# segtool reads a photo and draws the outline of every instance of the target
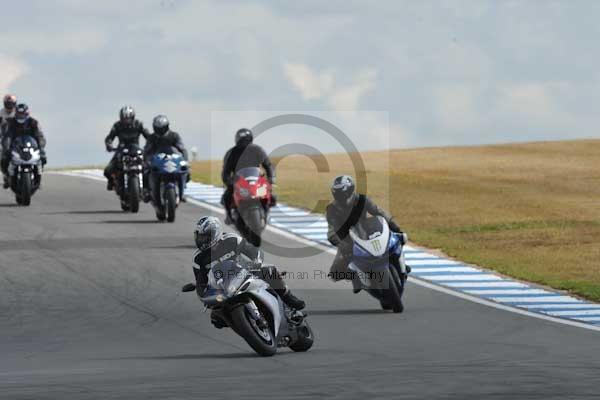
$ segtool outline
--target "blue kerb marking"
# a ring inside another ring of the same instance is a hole
[[[404,249],[407,265],[418,261],[419,265],[412,266],[412,274],[422,280],[459,292],[509,306],[548,316],[571,320],[596,326],[600,325],[600,305],[582,300],[547,289],[545,293],[540,293],[540,288],[497,275],[493,272],[439,257],[424,250],[409,247]],[[300,237],[328,247],[332,247],[327,240],[327,228],[324,216],[282,204],[278,205],[270,211],[270,223],[278,228]],[[187,188],[186,195],[198,201],[214,205],[219,204],[224,189],[214,186],[190,181]],[[69,173],[92,178],[103,177],[102,170],[80,170]],[[448,263],[434,264],[420,264],[428,260]],[[460,271],[465,268],[473,268],[473,271]],[[429,270],[419,272],[420,268]],[[477,294],[469,293],[477,290]],[[412,253],[419,256],[411,257]],[[438,268],[443,270],[431,271]],[[539,302],[534,299],[541,298]]]

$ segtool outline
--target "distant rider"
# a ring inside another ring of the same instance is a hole
[[[331,187],[331,192],[334,200],[326,207],[326,217],[328,224],[328,239],[332,245],[337,246],[337,252],[330,270],[329,276],[332,280],[337,281],[349,278],[347,274],[353,248],[353,242],[349,234],[350,229],[360,221],[366,218],[367,214],[374,216],[382,216],[387,222],[392,232],[401,233],[401,229],[389,214],[379,207],[368,197],[362,194],[357,194],[354,182],[350,176],[343,175],[335,178]]]
[[[286,304],[293,309],[300,310],[305,307],[305,302],[293,295],[274,266],[262,266],[263,252],[235,233],[224,233],[221,223],[217,218],[210,216],[203,216],[197,223],[194,233],[195,242],[198,249],[194,254],[193,259],[194,264],[193,269],[196,280],[196,292],[201,298],[207,287],[209,270],[215,263],[231,260],[238,262],[243,266],[249,266],[257,270],[261,278],[267,282],[277,293]],[[211,315],[211,321],[219,328],[226,326],[222,322]]]
[[[149,182],[150,168],[150,161],[152,156],[163,149],[170,148],[174,148],[183,156],[184,160],[188,161],[188,153],[182,141],[181,137],[177,132],[170,130],[168,118],[164,115],[157,115],[153,121],[153,133],[147,139],[144,151],[144,180],[143,184],[144,188],[144,201],[147,202],[150,200]],[[189,173],[187,178],[189,179]]]
[[[0,141],[6,129],[8,119],[14,117],[15,113],[15,109],[17,104],[17,97],[11,94],[7,94],[4,98],[3,101],[4,108],[0,109]]]
[[[253,167],[263,167],[265,171],[267,179],[271,184],[275,184],[275,172],[272,163],[263,148],[253,143],[253,134],[250,129],[242,128],[237,131],[235,137],[235,146],[228,150],[224,158],[222,172],[222,182],[227,187],[223,194],[221,202],[226,211],[226,217],[225,224],[232,224],[231,211],[231,205],[233,194],[233,190],[234,180],[236,172],[244,168]],[[276,198],[272,193],[272,203],[275,204]]]
[[[130,106],[125,106],[120,109],[119,116],[119,121],[114,123],[110,132],[105,139],[105,144],[107,152],[111,152],[123,147],[131,145],[139,145],[139,139],[140,135],[147,139],[149,135],[148,131],[144,127],[141,121],[136,119],[134,109]],[[116,169],[117,160],[119,155],[116,151],[104,171],[104,175],[107,180],[107,190],[113,190],[113,181],[112,176]],[[113,140],[118,137],[118,145],[117,149],[113,148]]]
[[[14,118],[7,119],[6,130],[2,140],[2,154],[1,167],[4,178],[4,189],[9,188],[8,172],[8,168],[11,158],[11,144],[17,137],[24,136],[31,136],[36,139],[40,150],[41,165],[45,165],[47,161],[45,153],[46,140],[37,120],[34,118],[30,117],[29,109],[26,104],[21,103],[16,106]]]

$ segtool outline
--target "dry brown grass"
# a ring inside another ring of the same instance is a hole
[[[596,300],[600,300],[600,140],[580,140],[576,141],[502,145],[478,147],[436,148],[367,153],[362,154],[367,174],[368,193],[380,203],[390,209],[401,225],[417,244],[437,249],[465,261],[478,264],[518,278],[545,284]],[[280,160],[278,167],[279,193],[282,201],[310,209],[323,210],[325,200],[329,198],[329,184],[334,176],[344,173],[356,174],[347,155],[327,155],[330,172],[318,173],[312,162],[305,156],[291,156]],[[207,182],[219,183],[220,162],[201,162],[194,165],[194,178]]]

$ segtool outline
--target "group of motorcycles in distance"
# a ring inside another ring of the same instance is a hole
[[[168,147],[151,156],[149,175],[147,180],[149,188],[150,201],[155,210],[156,216],[159,221],[175,222],[176,210],[180,202],[184,200],[184,192],[189,173],[189,164],[175,149]],[[138,213],[140,203],[143,199],[142,188],[144,169],[144,159],[143,150],[135,143],[112,150],[117,152],[117,166],[116,171],[113,175],[114,190],[119,198],[122,210],[134,213]]]

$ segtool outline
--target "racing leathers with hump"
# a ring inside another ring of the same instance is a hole
[[[188,161],[188,153],[179,134],[177,132],[170,130],[168,118],[164,115],[157,115],[153,121],[153,134],[148,136],[144,150],[144,173],[143,177],[144,195],[144,201],[146,202],[150,201],[149,181],[151,157],[162,149],[169,148],[173,148],[180,152],[184,160]],[[187,178],[189,181],[189,173]]]
[[[4,176],[4,189],[9,188],[8,169],[11,159],[11,144],[18,136],[32,136],[38,143],[41,159],[43,165],[47,163],[45,152],[46,141],[43,133],[37,120],[29,115],[29,107],[25,104],[18,104],[15,111],[15,117],[8,119],[5,133],[2,139],[2,150],[1,169]]]
[[[330,270],[329,276],[333,281],[345,280],[351,280],[348,266],[352,257],[353,247],[353,242],[349,234],[351,228],[369,215],[374,216],[380,216],[384,218],[393,232],[401,233],[401,229],[388,213],[376,205],[374,201],[365,195],[356,193],[355,184],[350,176],[338,176],[334,181],[331,188],[332,195],[334,199],[326,208],[326,217],[328,224],[328,239],[332,245],[337,246],[337,252]]]
[[[144,127],[141,121],[135,119],[135,112],[133,108],[129,106],[125,106],[121,108],[119,115],[119,121],[115,122],[111,130],[105,139],[105,145],[108,152],[114,151],[123,147],[131,145],[139,145],[139,137],[142,136],[147,140],[149,133]],[[106,167],[104,171],[104,175],[107,179],[107,190],[113,190],[113,181],[112,176],[115,171],[119,154],[115,153]],[[113,141],[118,138],[118,149],[113,148]]]
[[[275,182],[275,172],[272,163],[263,148],[253,143],[253,134],[251,130],[243,128],[236,132],[235,139],[235,146],[228,150],[224,158],[221,177],[222,181],[226,188],[223,194],[221,202],[226,211],[226,217],[225,224],[232,224],[231,211],[231,206],[235,173],[243,168],[254,167],[263,167],[268,181],[273,185]],[[272,193],[272,206],[276,201],[275,195]]]
[[[208,285],[208,273],[213,265],[228,260],[236,261],[245,266],[250,266],[258,276],[269,284],[289,307],[300,310],[305,307],[305,302],[293,295],[274,266],[262,266],[263,256],[262,251],[252,245],[235,233],[224,233],[220,221],[214,217],[207,216],[200,219],[197,224],[194,233],[195,241],[198,249],[193,256],[193,270],[196,280],[196,289],[198,296],[202,297]],[[210,320],[219,328],[224,327],[224,321],[217,320],[213,315]]]

